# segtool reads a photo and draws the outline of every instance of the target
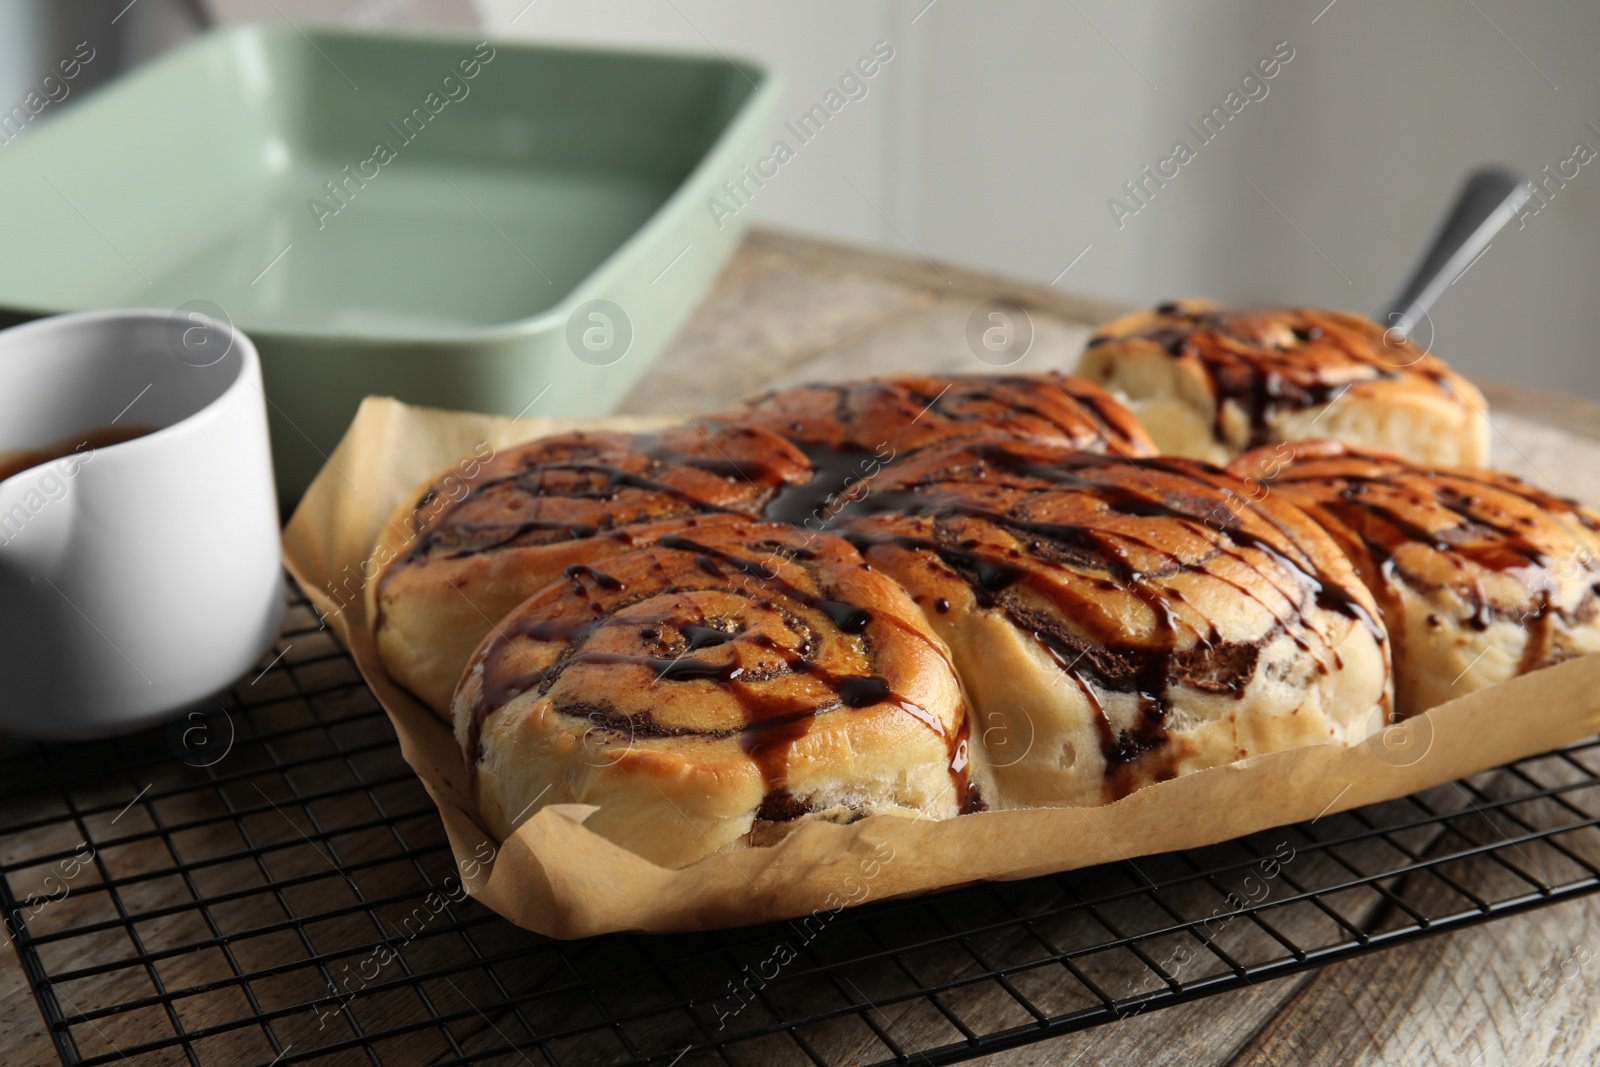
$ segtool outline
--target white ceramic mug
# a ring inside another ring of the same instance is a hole
[[[277,512],[259,360],[250,339],[230,326],[195,315],[158,311],[97,311],[41,319],[0,332],[0,452],[46,446],[113,425],[154,426],[154,432],[122,443],[91,447],[0,480],[0,731],[44,738],[84,738],[130,731],[204,702],[251,669],[278,632],[283,606]]]

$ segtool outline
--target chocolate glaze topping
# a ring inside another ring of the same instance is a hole
[[[809,480],[792,482],[782,487],[763,508],[762,517],[772,521],[817,530],[826,528],[843,508],[869,491],[870,479],[895,457],[891,448],[875,452],[846,447],[798,443],[812,466]]]
[[[1134,414],[1097,384],[1080,377],[1056,374],[1012,374],[1008,375],[935,377],[906,376],[841,383],[817,383],[770,393],[743,406],[707,417],[706,422],[757,426],[779,433],[805,448],[821,447],[876,456],[884,462],[931,445],[964,438],[1005,436],[1047,441],[1087,450],[1149,456],[1156,450]]]
[[[1600,518],[1571,500],[1543,492],[1510,475],[1489,470],[1425,467],[1388,454],[1329,441],[1295,442],[1290,459],[1262,450],[1240,456],[1230,468],[1247,477],[1255,477],[1309,512],[1342,546],[1392,625],[1396,658],[1404,661],[1402,588],[1424,593],[1452,589],[1468,607],[1462,625],[1483,632],[1497,619],[1512,619],[1527,626],[1530,636],[1519,674],[1547,664],[1557,632],[1600,614],[1600,595],[1590,577],[1575,606],[1555,604],[1551,593],[1562,585],[1562,577],[1600,576]]]
[[[1249,426],[1248,448],[1271,440],[1271,424],[1278,414],[1327,404],[1346,389],[1379,380],[1422,379],[1431,388],[1452,396],[1456,394],[1447,365],[1409,340],[1396,341],[1377,324],[1351,314],[1304,307],[1244,310],[1221,308],[1206,301],[1189,300],[1160,304],[1151,319],[1128,331],[1100,331],[1087,342],[1091,349],[1110,344],[1154,344],[1174,358],[1192,361],[1200,367],[1218,403],[1213,434],[1219,442],[1229,440],[1223,423],[1229,402],[1244,414]]]
[[[416,513],[428,517],[403,564],[586,538],[644,523],[706,513],[730,512],[754,515],[788,484],[807,481],[812,472],[804,456],[781,438],[752,427],[688,427],[652,434],[576,433],[541,439],[505,452],[482,464],[475,477],[453,482],[454,492],[441,501],[441,490],[431,488],[418,502]]]
[[[999,611],[1047,652],[1099,713],[1101,748],[1112,772],[1111,795],[1133,787],[1132,763],[1172,756],[1166,731],[1170,690],[1177,685],[1238,698],[1256,671],[1262,647],[1283,635],[1314,655],[1320,671],[1338,663],[1321,611],[1346,616],[1382,638],[1384,632],[1354,576],[1330,577],[1307,544],[1320,542],[1321,533],[1293,508],[1229,508],[1229,494],[1244,496],[1244,483],[1207,464],[1181,459],[1120,459],[1013,441],[982,441],[925,452],[883,476],[870,496],[846,509],[838,528],[871,560],[887,548],[921,555],[966,584],[978,608]],[[1233,589],[1271,621],[1247,638],[1227,638],[1180,584],[1194,592],[1201,575]],[[1132,728],[1114,728],[1098,699],[1106,691],[1136,695],[1141,712]]]
[[[582,717],[619,737],[737,737],[766,782],[762,818],[794,818],[805,808],[788,790],[788,753],[820,715],[888,705],[911,717],[944,741],[954,795],[967,799],[966,721],[951,726],[895,691],[888,680],[870,670],[877,626],[898,629],[943,655],[941,647],[909,620],[850,601],[850,589],[826,586],[816,562],[825,557],[835,566],[858,558],[846,544],[828,535],[811,536],[768,524],[752,523],[697,539],[674,535],[611,562],[612,574],[573,566],[566,587],[553,587],[502,625],[482,658],[482,679],[468,733],[473,761],[482,758],[481,733],[485,717],[525,692],[549,693],[569,670],[593,663],[643,668],[646,683],[710,684],[740,710],[739,724],[661,723],[652,710],[618,716],[593,696],[577,703],[558,692],[556,711]],[[719,594],[717,616],[706,616],[694,593]]]

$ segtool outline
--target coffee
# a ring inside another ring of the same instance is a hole
[[[157,427],[134,424],[118,425],[113,424],[95,428],[35,449],[0,450],[0,482],[24,471],[62,458],[135,439],[154,432]]]

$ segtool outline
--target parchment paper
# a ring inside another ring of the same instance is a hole
[[[447,725],[385,676],[367,625],[361,596],[349,593],[388,517],[425,482],[486,442],[496,448],[568,429],[653,429],[669,423],[659,419],[519,420],[414,408],[386,398],[369,398],[292,518],[282,537],[288,568],[346,645],[394,725],[403,753],[437,805],[468,892],[514,923],[555,937],[573,938],[620,930],[660,932],[720,928],[835,911],[846,906],[986,880],[1016,879],[1211,843],[1415,792],[1600,732],[1600,655],[1581,658],[1445,704],[1350,749],[1321,745],[1259,757],[1150,786],[1104,808],[983,812],[940,822],[878,815],[847,826],[807,822],[775,846],[710,857],[680,871],[661,868],[594,835],[582,824],[595,807],[552,804],[528,819],[510,840],[495,843],[476,822],[462,756]]]

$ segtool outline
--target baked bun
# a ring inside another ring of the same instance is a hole
[[[453,705],[456,731],[474,778],[479,813],[488,829],[502,839],[538,807],[561,802],[599,805],[586,827],[658,864],[676,868],[721,850],[769,842],[804,819],[851,821],[874,813],[943,819],[972,806],[963,694],[945,649],[906,594],[838,538],[769,523],[720,519],[604,562],[604,570],[580,566],[515,609],[474,652]]]
[[[469,654],[502,616],[574,565],[590,564],[631,549],[651,535],[642,528],[655,523],[717,513],[757,515],[785,485],[809,480],[812,466],[787,440],[754,427],[684,427],[656,434],[568,433],[533,441],[443,475],[392,516],[372,558],[385,567],[366,586],[368,613],[388,673],[436,711],[447,715],[452,694]]]
[[[1375,597],[1392,638],[1398,716],[1414,715],[1448,700],[1600,648],[1600,517],[1570,501],[1544,493],[1509,475],[1491,471],[1417,465],[1395,456],[1327,440],[1269,446],[1242,456],[1231,467],[1258,494],[1285,498],[1303,508],[1338,541]]]
[[[1129,459],[1078,452],[1035,442],[987,439],[923,451],[884,471],[864,500],[846,510],[838,526],[876,569],[894,578],[913,595],[952,652],[974,708],[974,747],[988,750],[996,807],[1098,805],[1157,781],[1267,752],[1320,743],[1352,745],[1387,723],[1390,690],[1384,632],[1371,598],[1334,542],[1301,511],[1274,496],[1246,506],[1244,482],[1210,465],[1176,458]]]
[[[897,376],[842,383],[813,384],[766,393],[737,408],[707,416],[705,421],[758,426],[783,435],[815,455],[817,449],[876,454],[893,458],[940,442],[977,436],[1003,436],[1042,440],[1090,451],[1137,455],[1154,455],[1155,447],[1135,415],[1097,384],[1078,377],[1052,373],[945,377]]]
[[[1126,316],[1102,327],[1091,337],[1077,370],[1125,399],[1144,423],[1162,452],[1224,463],[1246,449],[1272,442],[1319,437],[1382,448],[1421,462],[1482,467],[1488,460],[1489,433],[1486,402],[1475,386],[1409,340],[1398,341],[1377,324],[1353,313],[1306,308],[1224,309],[1206,300],[1185,300]]]

